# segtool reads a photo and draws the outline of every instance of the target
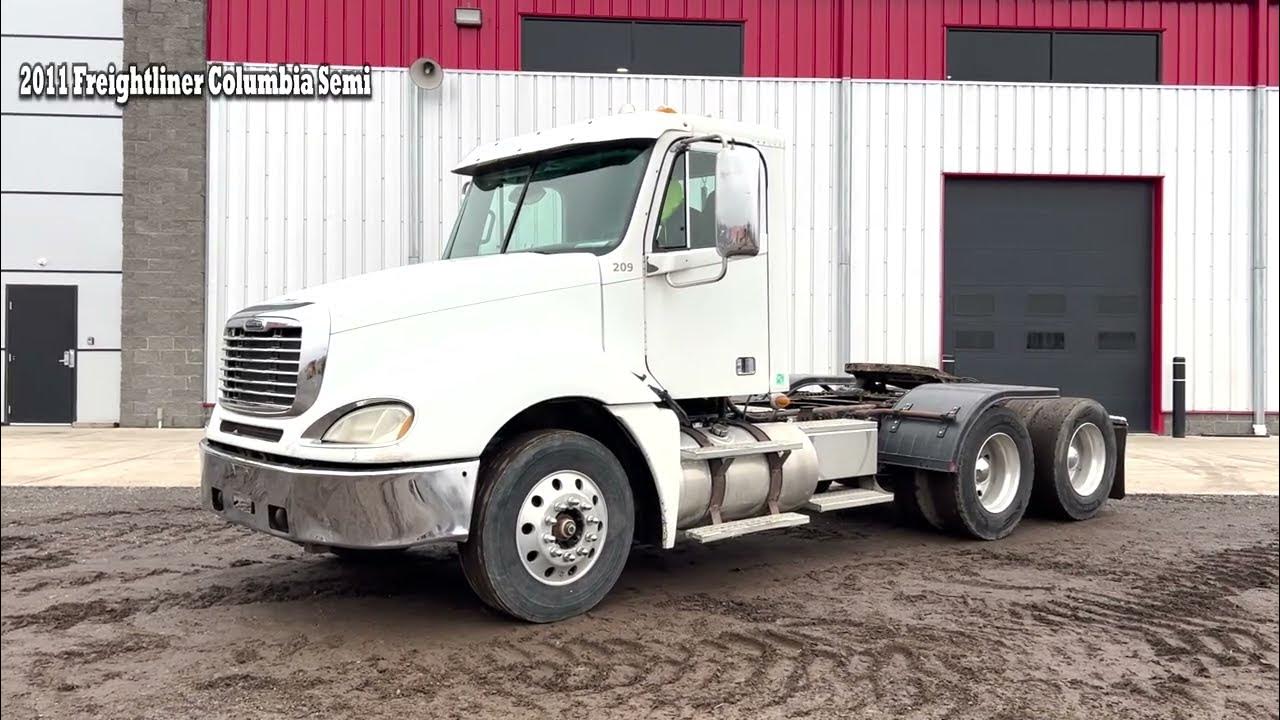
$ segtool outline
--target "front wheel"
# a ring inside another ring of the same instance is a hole
[[[614,585],[625,564],[631,546],[634,523],[634,502],[626,474],[613,454],[599,442],[581,433],[557,430],[532,432],[513,438],[482,469],[469,540],[461,545],[460,557],[469,585],[488,606],[530,622],[552,622],[583,613],[595,606]]]

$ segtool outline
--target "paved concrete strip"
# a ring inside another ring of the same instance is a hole
[[[113,429],[83,429],[40,427],[4,427],[0,432],[0,484],[38,486],[194,486],[200,483],[197,444],[201,430]],[[1131,493],[1279,494],[1280,490],[1280,439],[1226,438],[1193,437],[1179,440],[1149,435],[1135,435],[1128,440],[1127,485]]]
[[[202,435],[202,430],[112,429],[91,429],[9,426],[0,431],[0,484],[36,486],[194,486],[199,484],[199,467],[197,443]]]

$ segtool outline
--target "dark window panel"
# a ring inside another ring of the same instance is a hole
[[[531,71],[614,73],[623,68],[634,74],[741,76],[743,71],[743,29],[740,24],[668,23],[540,18],[525,18],[522,22],[521,47],[521,69]]]
[[[631,23],[622,22],[529,18],[524,18],[522,26],[521,43],[521,69],[528,71],[544,71],[598,73],[614,73],[620,67],[627,67],[631,60]]]
[[[1097,300],[1097,313],[1107,315],[1135,315],[1139,313],[1141,305],[1141,299],[1135,295],[1098,295]]]
[[[958,294],[952,296],[952,312],[957,315],[966,316],[988,316],[995,313],[995,297],[990,294]]]
[[[1131,351],[1136,349],[1137,343],[1137,336],[1135,332],[1105,331],[1098,332],[1097,341],[1099,350],[1122,351]]]
[[[1031,350],[1065,350],[1065,333],[1053,331],[1033,331],[1027,333],[1026,342],[1026,349]]]
[[[1031,82],[1051,82],[1051,41],[1049,32],[1005,31],[950,29],[947,35],[947,78],[953,80]]]
[[[978,350],[989,350],[994,349],[995,343],[994,333],[991,331],[970,331],[960,330],[955,333],[955,349]]]
[[[730,76],[741,76],[743,72],[743,34],[741,25],[732,25],[693,23],[658,23],[638,22],[633,25],[633,49],[630,72],[641,74]]]
[[[1160,56],[1159,35],[1154,33],[1079,32],[1055,32],[1053,36],[1052,59],[1052,81],[1064,83],[1142,84],[1158,84],[1160,80]]]
[[[1045,315],[1058,316],[1066,314],[1067,308],[1067,300],[1065,295],[1060,293],[1045,293],[1041,294],[1029,294],[1027,298],[1027,315]]]

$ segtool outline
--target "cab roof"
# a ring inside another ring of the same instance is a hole
[[[669,131],[682,131],[697,135],[715,134],[764,146],[783,147],[785,143],[783,135],[777,130],[723,119],[667,112],[652,111],[623,113],[598,118],[556,128],[507,138],[481,145],[470,152],[454,169],[455,173],[473,175],[489,164],[506,159],[543,152],[551,149],[630,139],[655,139]]]

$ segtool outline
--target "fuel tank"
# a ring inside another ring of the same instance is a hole
[[[801,443],[801,448],[792,451],[782,467],[783,482],[779,503],[782,512],[798,509],[813,495],[819,479],[817,453],[807,435],[797,425],[786,423],[763,423],[754,425],[772,440]],[[759,515],[765,512],[770,481],[768,463],[763,454],[734,457],[726,473],[726,487],[722,510],[723,519],[727,521]],[[700,460],[683,460],[683,480],[677,524],[680,529],[708,524],[711,493],[711,474],[708,461]],[[726,425],[727,433],[722,438],[709,431],[702,432],[713,445],[746,444],[757,442],[750,432],[740,426]],[[697,440],[686,431],[681,430],[681,448],[699,448]]]

